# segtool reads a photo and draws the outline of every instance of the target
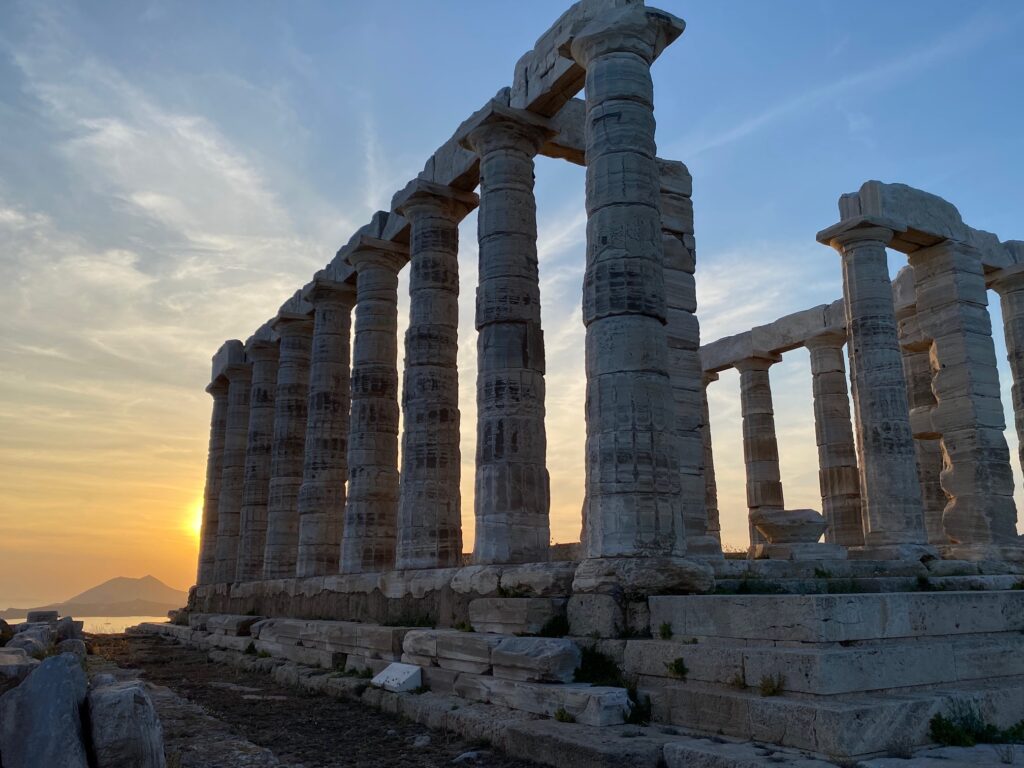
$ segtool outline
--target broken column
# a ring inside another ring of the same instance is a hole
[[[687,551],[692,554],[721,556],[720,540],[712,534],[705,494],[706,449],[704,426],[707,416],[700,353],[700,326],[696,315],[695,252],[691,177],[684,163],[658,159],[660,192],[659,201],[664,258],[663,267],[666,304],[666,331],[668,347],[668,371],[675,407],[676,430],[678,443],[681,492]]]
[[[347,259],[357,272],[357,291],[351,377],[351,413],[348,452],[349,481],[342,542],[341,572],[346,573],[377,572],[394,568],[398,501],[399,497],[398,450],[397,290],[399,270],[408,262],[408,247],[364,237]]]
[[[197,584],[213,583],[218,525],[217,515],[220,491],[228,398],[228,385],[226,379],[217,375],[205,390],[212,396],[213,402],[208,450],[208,457],[199,545]]]
[[[356,291],[354,286],[332,280],[324,273],[318,273],[303,295],[315,311],[309,379],[307,423],[305,441],[303,478],[297,501],[299,525],[298,542],[297,577],[309,577],[337,573],[339,569],[347,474],[350,390],[349,372],[350,317]]]
[[[832,246],[841,256],[851,378],[864,515],[865,556],[880,559],[914,558],[935,553],[926,543],[914,444],[910,425],[906,386],[903,374],[886,250],[894,231],[862,217],[847,220],[818,234],[818,240]]]
[[[762,513],[782,511],[785,507],[784,502],[769,371],[770,367],[781,360],[781,356],[766,351],[739,361],[734,365],[740,374],[740,396],[750,539],[751,546],[764,543],[766,538],[754,527]]]
[[[275,409],[274,405],[278,368],[278,341],[270,339],[270,332],[268,327],[263,338],[255,336],[246,343],[246,356],[252,363],[252,385],[250,397],[249,427],[247,442],[236,573],[236,582],[258,581],[262,576],[267,520],[267,506],[269,490]]]
[[[669,373],[658,170],[655,160],[653,93],[650,65],[658,50],[683,31],[681,19],[632,5],[592,20],[571,41],[571,56],[586,70],[587,258],[584,282],[583,319],[586,327],[587,425],[586,494],[584,504],[583,550],[588,558],[684,554],[685,544],[675,410]]]
[[[816,436],[819,464],[819,482],[822,501],[822,512],[829,526],[825,534],[825,542],[846,547],[858,547],[864,544],[861,516],[861,503],[859,479],[847,384],[844,349],[847,339],[845,333],[827,333],[806,340],[804,344],[810,355]]]
[[[273,326],[280,339],[278,377],[275,395],[275,419],[267,513],[267,526],[263,573],[263,579],[293,578],[296,573],[298,542],[298,520],[297,499],[303,476],[304,449],[308,401],[309,370],[313,324],[307,312],[281,311]]]
[[[397,569],[446,567],[460,565],[462,550],[460,476],[460,414],[458,406],[457,336],[458,316],[458,224],[478,203],[477,195],[417,179],[394,197],[392,208],[410,222],[409,326],[405,338],[405,364],[402,401],[403,425],[396,558]]]
[[[909,262],[913,269],[917,304],[917,319],[923,336],[930,339],[931,387],[935,400],[930,420],[941,437],[944,465],[940,481],[948,500],[942,515],[943,532],[954,545],[962,545],[959,556],[967,556],[968,550],[976,547],[980,556],[987,546],[1017,543],[1016,514],[1008,447],[1004,436],[1005,422],[999,394],[999,382],[987,303],[987,291],[979,252],[965,243],[948,240],[910,253]]]
[[[541,562],[547,560],[550,540],[549,509],[549,478],[546,462],[544,343],[541,320],[537,248],[536,205],[534,195],[534,157],[546,137],[554,133],[537,117],[493,102],[471,119],[464,143],[480,156],[480,205],[478,214],[479,278],[476,301],[477,355],[477,424],[474,562],[481,564]]]
[[[234,582],[236,574],[240,515],[243,498],[244,475],[250,405],[252,365],[244,359],[244,349],[241,341],[236,341],[238,358],[224,368],[224,374],[228,381],[228,401],[220,494],[218,505],[218,529],[214,581],[218,583]]]

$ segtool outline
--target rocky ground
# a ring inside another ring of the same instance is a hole
[[[155,637],[114,635],[92,637],[95,655],[89,658],[94,671],[101,671],[105,664],[138,671],[142,678],[157,687],[151,693],[163,726],[168,768],[269,768],[276,765],[291,768],[333,768],[337,766],[434,768],[463,765],[491,768],[532,768],[535,764],[512,759],[487,747],[435,731],[354,702],[278,686],[268,675],[243,671],[208,661],[206,652],[173,645]]]

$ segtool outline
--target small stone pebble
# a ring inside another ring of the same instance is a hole
[[[430,745],[431,739],[429,735],[425,734],[416,737],[412,742],[412,746],[416,748],[424,748]]]

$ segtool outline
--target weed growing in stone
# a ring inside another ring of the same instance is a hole
[[[672,626],[670,622],[665,622],[660,625],[659,630],[659,635],[660,639],[664,640],[668,640],[672,638],[673,634]]]
[[[688,673],[688,669],[683,658],[678,657],[670,662],[666,662],[665,665],[669,675],[677,679],[685,680]]]
[[[776,696],[781,695],[784,689],[785,679],[783,673],[778,673],[774,675],[764,675],[759,682],[759,691],[762,697]]]
[[[969,747],[981,743],[1000,744],[1024,742],[1024,719],[1007,729],[1001,729],[985,721],[975,703],[967,701],[955,700],[950,704],[947,715],[937,714],[931,718],[929,731],[931,739],[943,745]]]
[[[559,722],[568,723],[575,723],[576,719],[573,715],[566,711],[564,707],[559,707],[554,713],[554,719]]]
[[[612,658],[597,650],[592,649],[582,649],[581,663],[574,676],[575,682],[589,683],[593,685],[620,687],[625,687],[618,665]]]

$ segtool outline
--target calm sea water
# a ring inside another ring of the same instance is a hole
[[[166,616],[156,616],[96,617],[73,616],[77,620],[82,620],[84,624],[83,628],[84,632],[95,634],[119,634],[124,632],[125,628],[144,622],[166,623],[168,620]]]

